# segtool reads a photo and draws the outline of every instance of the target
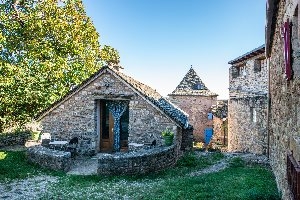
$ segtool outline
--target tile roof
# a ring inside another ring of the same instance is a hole
[[[262,45],[242,55],[238,57],[233,60],[229,61],[228,64],[235,64],[241,62],[250,58],[256,56],[265,52],[265,44]]]
[[[136,80],[129,76],[125,75],[125,74],[112,69],[112,68],[106,66],[104,67],[103,67],[94,74],[84,81],[78,86],[65,95],[65,96],[53,104],[46,110],[41,113],[37,118],[37,119],[43,116],[55,106],[56,106],[65,99],[80,90],[83,86],[87,85],[91,81],[95,79],[99,76],[105,71],[103,70],[107,70],[121,79],[128,84],[142,96],[153,104],[169,117],[182,127],[186,128],[190,127],[188,120],[188,114],[187,114],[175,105],[160,95],[157,91],[146,85]]]
[[[203,96],[218,96],[217,94],[210,91],[205,85],[201,79],[197,74],[192,67],[191,67],[180,83],[176,88],[169,96],[176,95],[180,95],[184,96],[184,95]]]
[[[155,90],[148,86],[136,80],[131,77],[124,74],[120,72],[115,71],[113,72],[125,81],[132,87],[148,100],[151,102],[161,110],[172,119],[182,126],[182,127],[186,128],[189,126],[188,119],[188,114],[183,111],[178,107],[162,96]]]

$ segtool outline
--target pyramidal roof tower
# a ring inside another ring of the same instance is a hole
[[[193,68],[191,67],[180,83],[172,93],[167,96],[178,96],[176,95],[183,96],[190,96],[188,95],[197,96],[218,96],[217,94],[210,91],[205,85],[201,79],[197,74]]]

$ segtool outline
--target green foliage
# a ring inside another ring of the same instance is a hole
[[[173,133],[170,129],[166,128],[163,132],[162,130],[162,133],[161,133],[163,137],[170,136],[170,137],[174,137],[174,131]]]
[[[101,61],[102,59],[105,63],[105,64],[110,66],[114,65],[118,65],[120,61],[120,57],[118,51],[115,49],[109,46],[105,45],[104,46],[102,49],[101,47],[100,54]]]
[[[196,157],[195,153],[191,152],[188,152],[177,161],[177,166],[182,167],[196,167],[198,163],[197,161],[198,161],[197,157]]]
[[[35,115],[66,94],[72,86],[77,85],[87,78],[101,67],[99,36],[91,20],[87,17],[81,0],[42,0],[44,1],[30,0],[23,1],[17,0],[2,0],[0,3],[0,89],[0,132],[7,127],[12,126],[21,126],[28,121]],[[111,62],[117,57],[119,62],[118,53],[115,51],[112,58],[108,55],[104,58]],[[110,49],[109,46],[104,49]]]
[[[48,170],[42,169],[39,166],[28,163],[25,153],[26,152],[20,151],[8,151],[0,150],[0,182],[10,180],[18,179],[22,179],[36,175],[43,174],[60,175],[63,173],[59,172],[56,172]]]
[[[229,163],[229,166],[233,168],[237,168],[246,166],[245,165],[245,162],[242,158],[238,157],[234,157],[236,158],[232,158]]]
[[[18,145],[24,145],[27,140],[32,139],[32,132],[28,130],[17,130],[13,132],[0,133],[0,144],[5,145],[3,146]]]

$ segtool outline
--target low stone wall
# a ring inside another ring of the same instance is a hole
[[[32,147],[27,150],[27,156],[29,161],[33,163],[35,163],[43,167],[55,170],[69,171],[72,161],[71,160],[71,153],[69,152],[60,151],[56,150],[49,149],[41,146],[34,146],[36,147]]]
[[[29,131],[23,131],[21,132],[3,133],[0,134],[0,147],[16,145],[23,145],[25,144],[27,140],[31,138],[31,132]]]
[[[142,174],[150,172],[159,171],[164,169],[175,165],[177,161],[178,157],[176,146],[172,145],[173,146],[167,147],[156,148],[137,152],[124,153],[108,154],[101,154],[98,158],[98,168],[97,173],[100,175],[123,175]]]

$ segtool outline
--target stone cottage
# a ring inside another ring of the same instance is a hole
[[[270,84],[270,103],[269,124],[270,162],[275,175],[278,187],[282,193],[282,199],[288,200],[291,199],[300,199],[300,109],[300,42],[300,25],[299,0],[268,0],[267,5],[266,47],[266,54],[269,65],[270,73],[269,86]]]
[[[267,154],[267,110],[268,100],[267,96],[268,92],[268,71],[265,56],[265,44],[229,62],[231,66],[229,69],[229,84],[228,125],[228,151],[247,152],[262,154]]]
[[[161,134],[162,131],[168,128],[175,132],[175,145],[179,148],[183,149],[191,147],[192,143],[182,143],[182,138],[192,133],[192,128],[188,122],[188,115],[184,112],[161,96],[161,95],[151,88],[118,71],[118,67],[113,68],[107,67],[103,67],[81,84],[72,90],[60,100],[56,102],[40,115],[37,119],[41,126],[42,132],[50,133],[52,138],[56,140],[64,140],[68,141],[76,136],[79,140],[79,153],[86,154],[94,154],[100,152],[108,152],[129,151],[136,146],[155,142],[157,147],[163,145]]]
[[[211,113],[211,106],[216,104],[218,94],[212,92],[208,89],[192,67],[191,67],[180,83],[172,93],[168,95],[170,101],[179,107],[189,115],[189,121],[194,129],[193,133],[195,142],[204,142],[204,132],[205,128],[213,128],[213,122],[212,117],[208,117],[208,114]]]

